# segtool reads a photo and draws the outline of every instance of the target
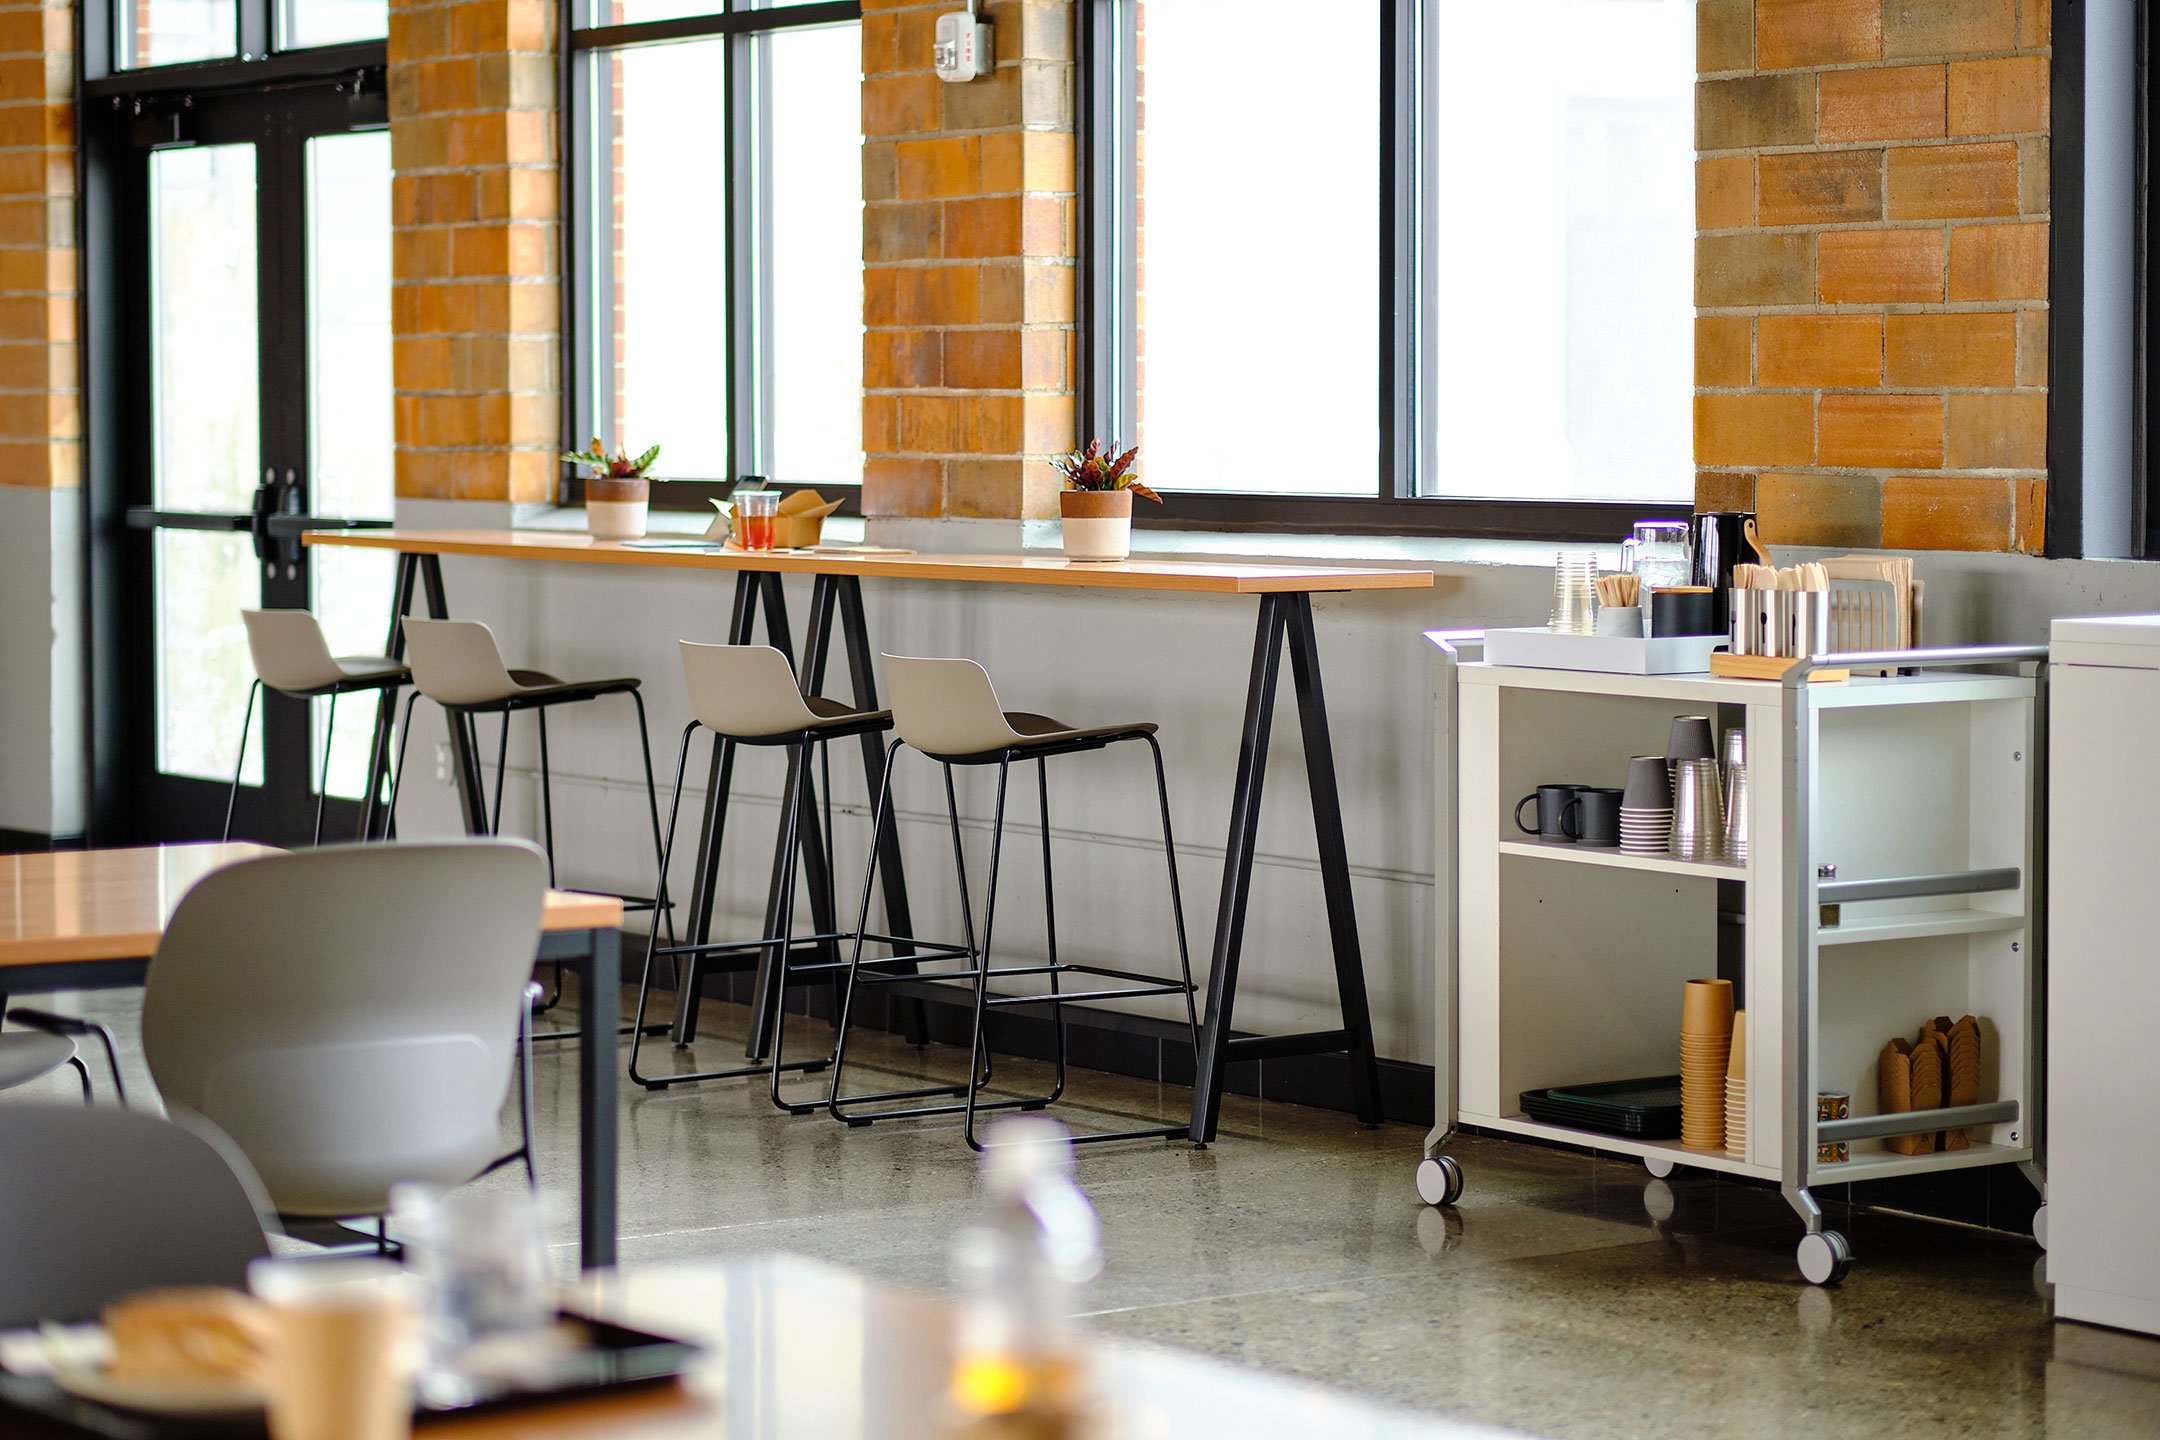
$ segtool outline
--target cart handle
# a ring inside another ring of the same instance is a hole
[[[1788,689],[1806,684],[1809,673],[1823,668],[1873,669],[1921,669],[1984,665],[2003,665],[2029,662],[2044,663],[2050,658],[2047,645],[1996,645],[1833,653],[1802,660],[1787,671],[1783,682]]]

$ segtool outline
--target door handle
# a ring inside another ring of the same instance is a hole
[[[277,486],[274,469],[265,469],[262,483],[255,488],[251,504],[249,526],[254,556],[274,577],[275,566],[271,551],[273,543],[270,531],[270,518],[278,506]]]

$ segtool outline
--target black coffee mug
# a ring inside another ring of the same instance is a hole
[[[1520,800],[1515,808],[1515,822],[1524,833],[1537,836],[1546,841],[1568,843],[1574,838],[1564,823],[1564,814],[1582,787],[1572,784],[1544,784]],[[1538,825],[1534,830],[1523,821],[1523,809],[1534,801],[1537,807]]]
[[[1716,592],[1698,588],[1654,589],[1651,598],[1651,633],[1656,638],[1709,635],[1722,633],[1716,622],[1715,606]]]
[[[1624,791],[1618,788],[1578,787],[1574,797],[1563,810],[1562,819],[1567,838],[1587,847],[1615,848],[1620,842],[1620,808]]]

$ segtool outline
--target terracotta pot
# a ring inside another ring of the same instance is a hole
[[[645,534],[648,515],[650,482],[642,477],[624,479],[605,477],[587,479],[585,490],[588,532],[596,538],[615,539],[639,538]]]
[[[1061,533],[1064,552],[1069,560],[1093,562],[1122,561],[1129,557],[1133,495],[1129,490],[1088,491],[1067,489],[1060,492]]]

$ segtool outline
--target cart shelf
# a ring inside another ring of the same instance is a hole
[[[1617,869],[1742,881],[1748,876],[1745,864],[1688,861],[1672,855],[1649,856],[1624,853],[1616,849],[1585,847],[1566,843],[1527,841],[1502,841],[1498,846],[1500,854]]]

